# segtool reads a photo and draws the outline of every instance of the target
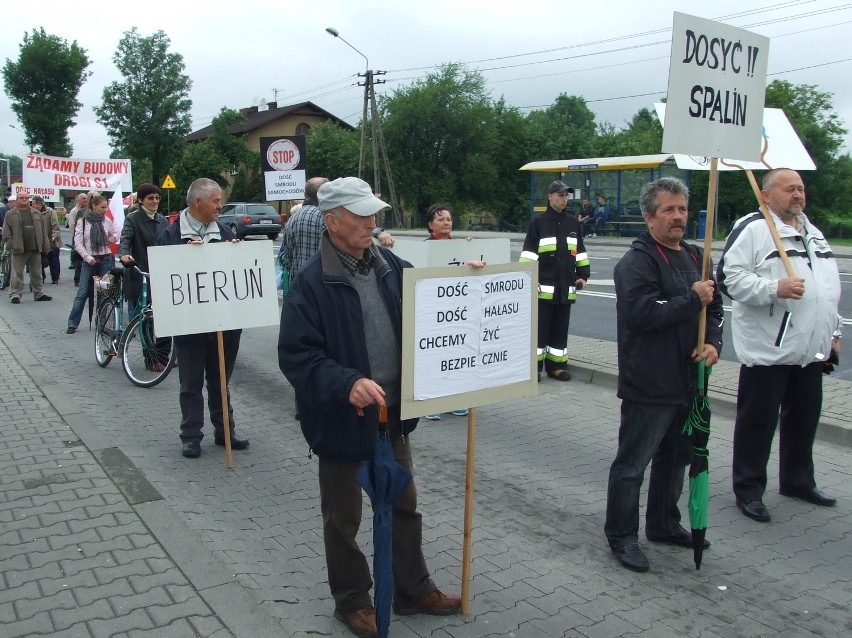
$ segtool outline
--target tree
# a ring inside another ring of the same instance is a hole
[[[308,177],[322,176],[331,179],[339,177],[357,175],[360,144],[360,133],[350,129],[346,129],[331,121],[326,121],[315,125],[306,139],[306,147],[308,162]],[[365,175],[372,175],[372,157],[367,153]]]
[[[819,224],[823,216],[830,213],[848,214],[852,213],[848,208],[837,208],[837,201],[849,201],[852,187],[848,181],[841,181],[845,175],[844,165],[838,163],[838,155],[847,132],[834,110],[831,93],[819,91],[815,85],[798,85],[782,80],[775,80],[768,85],[766,92],[766,106],[779,108],[784,111],[817,167],[817,171],[803,171],[801,175],[806,188],[808,214]]]
[[[180,160],[173,166],[171,173],[178,190],[185,193],[192,181],[204,177],[214,180],[224,188],[230,186],[225,176],[237,171],[229,199],[236,201],[261,201],[263,190],[262,182],[260,178],[260,161],[258,153],[251,151],[246,144],[245,135],[232,135],[229,131],[233,126],[245,123],[245,117],[236,110],[223,108],[212,122],[212,131],[209,137],[203,141],[187,145]]]
[[[86,53],[75,41],[69,45],[66,40],[53,35],[48,35],[42,28],[25,35],[17,62],[7,59],[3,69],[3,75],[6,93],[12,101],[11,107],[22,124],[25,135],[25,142],[33,151],[60,157],[71,157],[73,149],[67,132],[74,124],[74,119],[82,105],[76,97],[83,83],[91,74],[87,69],[91,62]]]
[[[594,113],[587,106],[583,97],[560,94],[554,103],[546,109],[533,111],[526,116],[529,129],[530,141],[537,154],[531,160],[586,158],[595,156],[597,150],[596,139],[596,126]]]
[[[135,27],[123,35],[112,60],[125,78],[124,82],[114,82],[104,88],[102,105],[94,109],[99,121],[106,129],[114,147],[125,149],[132,159],[147,158],[151,163],[153,183],[159,183],[172,163],[180,156],[187,136],[191,130],[189,90],[192,82],[184,73],[183,57],[176,53],[169,53],[170,40],[162,30],[149,37],[141,37]]]
[[[397,189],[406,203],[415,207],[421,216],[432,203],[441,202],[449,204],[458,212],[465,209],[487,212],[505,211],[507,204],[518,201],[515,193],[508,197],[504,189],[505,183],[518,184],[518,169],[524,146],[519,114],[501,102],[494,105],[485,89],[484,77],[477,71],[470,71],[458,64],[448,64],[414,84],[396,91],[381,101],[384,135]]]

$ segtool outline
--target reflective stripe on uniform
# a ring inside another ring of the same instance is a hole
[[[538,298],[544,300],[552,300],[555,291],[555,287],[551,285],[540,284],[539,287]]]
[[[557,248],[556,241],[556,237],[548,237],[539,239],[538,254],[544,253],[555,252]]]
[[[538,348],[537,351],[537,361],[543,361],[545,357],[545,350],[542,348]]]
[[[538,261],[538,254],[534,253],[530,251],[523,251],[520,255],[519,262],[531,262]]]
[[[555,362],[562,363],[568,361],[568,353],[567,349],[563,349],[553,348],[547,345],[546,352],[546,359]]]

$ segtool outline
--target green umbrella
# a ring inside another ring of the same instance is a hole
[[[708,384],[711,368],[707,368],[703,360],[698,363],[698,391],[683,427],[683,433],[690,438],[693,446],[693,457],[689,472],[689,493],[688,510],[691,527],[694,558],[696,569],[700,569],[703,555],[708,516],[709,492],[708,459],[709,454],[707,446],[710,433],[710,408],[708,396]]]

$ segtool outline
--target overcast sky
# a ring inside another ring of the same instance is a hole
[[[525,112],[550,105],[560,93],[583,96],[599,121],[622,127],[640,108],[650,107],[666,93],[673,11],[680,11],[750,30],[771,38],[767,80],[782,79],[799,84],[811,84],[834,95],[834,105],[846,129],[852,128],[852,3],[826,0],[718,0],[711,2],[664,0],[601,0],[580,2],[560,0],[430,0],[426,2],[393,0],[265,1],[188,3],[153,0],[131,6],[98,0],[76,3],[31,0],[3,13],[0,61],[17,60],[24,33],[39,27],[87,49],[92,73],[78,96],[83,105],[69,134],[76,157],[93,159],[109,157],[109,140],[93,114],[106,84],[122,79],[111,60],[123,33],[136,26],[145,37],[161,29],[171,38],[171,51],[183,55],[186,73],[194,82],[191,89],[193,130],[208,125],[222,107],[238,109],[268,100],[284,105],[309,100],[356,126],[360,118],[363,95],[356,74],[367,68],[364,58],[324,30],[330,26],[368,58],[371,69],[387,71],[386,84],[377,87],[377,93],[391,92],[424,76],[443,62],[462,62],[483,72],[490,94]],[[4,92],[0,98],[0,153],[22,155],[27,151],[17,119]],[[145,100],[145,85],[127,98]],[[846,136],[846,151],[852,150],[852,134]]]

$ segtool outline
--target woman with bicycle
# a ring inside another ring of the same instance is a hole
[[[93,285],[92,276],[105,276],[114,266],[114,260],[110,245],[119,242],[112,221],[106,215],[108,200],[99,194],[90,199],[89,208],[75,226],[74,235],[74,247],[83,260],[79,287],[68,320],[67,334],[75,333],[82,317],[85,304]]]
[[[148,247],[156,245],[158,236],[169,224],[167,218],[158,212],[161,191],[154,184],[144,183],[137,188],[136,201],[140,207],[126,215],[123,228],[117,257],[126,268],[135,263],[142,271],[149,271],[147,252]],[[128,316],[133,317],[142,287],[142,276],[134,269],[128,268],[125,274],[123,283],[125,296],[128,301]]]

